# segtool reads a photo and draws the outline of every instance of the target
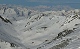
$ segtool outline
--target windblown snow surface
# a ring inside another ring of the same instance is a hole
[[[49,11],[41,12],[32,10],[22,7],[16,6],[12,6],[0,5],[0,49],[80,49],[80,10],[78,9],[71,10],[67,11],[63,10],[59,11]]]

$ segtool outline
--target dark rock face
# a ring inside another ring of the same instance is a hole
[[[51,49],[61,49],[68,45],[69,43],[69,39],[68,39],[66,40],[65,40],[61,43],[50,48]]]
[[[3,21],[7,23],[8,23],[12,24],[10,20],[3,18],[0,14],[0,17],[2,20]]]
[[[15,44],[14,43],[10,43],[11,47],[15,47]]]
[[[73,32],[73,30],[65,30],[61,32],[60,32],[57,37],[58,38],[62,37],[63,36],[64,37],[69,34]]]

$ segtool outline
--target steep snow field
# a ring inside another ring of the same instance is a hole
[[[0,49],[80,49],[80,10],[78,9],[71,10],[67,11],[63,10],[61,11],[49,11],[41,12],[32,10],[22,7],[16,6],[12,6],[0,5]]]

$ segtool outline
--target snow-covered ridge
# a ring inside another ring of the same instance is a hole
[[[72,49],[70,48],[75,49],[79,49],[80,47],[80,10],[78,9],[66,11],[67,10],[57,11],[49,11],[41,12],[32,10],[22,7],[14,6],[16,7],[10,6],[1,6],[0,4],[0,49]]]

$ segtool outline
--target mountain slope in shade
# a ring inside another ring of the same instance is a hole
[[[80,10],[78,9],[66,11],[67,10],[57,11],[48,11],[42,12],[36,11],[21,7],[15,6],[12,7],[8,6],[4,6],[4,5],[0,7],[0,49],[80,49]]]

